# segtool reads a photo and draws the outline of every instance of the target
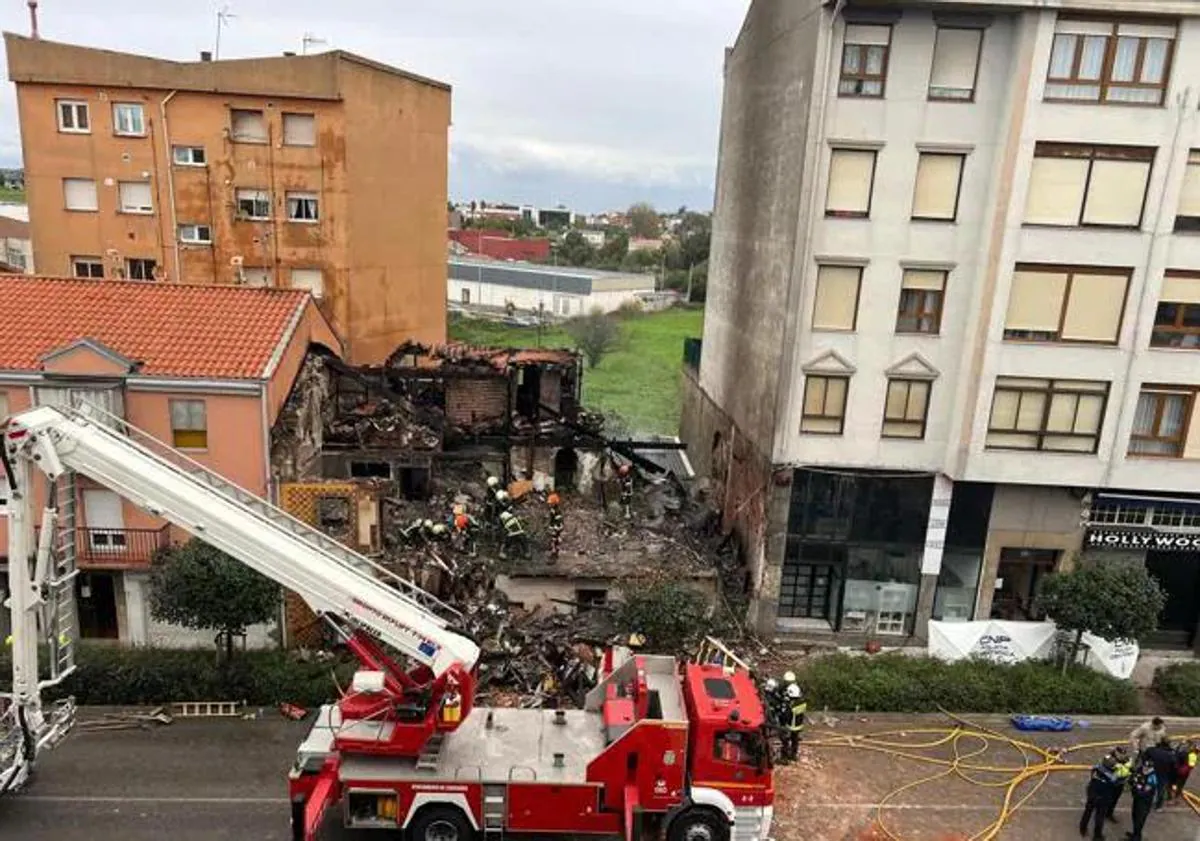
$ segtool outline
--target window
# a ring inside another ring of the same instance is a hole
[[[265,190],[255,189],[236,189],[237,210],[238,218],[256,220],[266,220],[270,218],[271,212],[271,202],[269,193]]]
[[[299,192],[287,192],[286,200],[289,221],[315,222],[319,220],[319,208],[318,197],[317,193]]]
[[[575,592],[576,612],[585,612],[597,608],[604,608],[607,603],[607,591],[603,589],[577,589]]]
[[[58,119],[58,127],[60,132],[73,133],[90,133],[90,126],[88,105],[85,101],[67,100],[58,100],[56,103]]]
[[[181,224],[179,227],[179,242],[187,244],[211,244],[211,229],[209,225],[193,224]]]
[[[1177,28],[1173,23],[1167,25],[1143,23],[1059,19],[1056,26],[1045,93],[1046,100],[1160,105],[1163,101],[1172,58]]]
[[[119,182],[118,187],[120,212],[125,213],[148,214],[153,212],[152,188],[149,182]]]
[[[103,263],[100,257],[88,256],[71,256],[72,276],[79,278],[104,278],[104,270]]]
[[[947,271],[940,270],[904,269],[896,327],[896,333],[918,333],[935,335],[939,333]]]
[[[1200,274],[1193,272],[1174,272],[1168,271],[1165,276],[1156,314],[1154,327],[1150,341],[1150,346],[1195,349],[1200,348]]]
[[[73,211],[88,211],[93,212],[98,210],[98,201],[95,181],[91,179],[73,178],[63,178],[65,209]]]
[[[878,98],[884,95],[891,30],[891,26],[879,25],[846,24],[841,72],[838,91],[840,96],[874,97]]]
[[[460,292],[461,302],[464,305],[470,305],[471,301],[470,293],[470,289],[466,287],[463,287]]]
[[[1155,149],[1146,147],[1080,146],[1052,143],[1037,143],[1035,151],[1024,220],[1027,224],[1070,226],[1140,227]]]
[[[814,375],[809,374],[805,378],[804,400],[800,432],[839,435],[843,432],[846,402],[849,381],[849,377]]]
[[[198,146],[175,146],[173,149],[173,160],[176,165],[187,166],[204,166],[206,162],[205,148]]]
[[[283,145],[298,146],[316,146],[315,116],[311,114],[285,113],[282,115],[283,133]]]
[[[1194,391],[1168,388],[1154,389],[1144,387],[1140,394],[1135,414],[1128,452],[1129,455],[1155,456],[1178,458],[1183,455],[1187,429],[1194,401]]]
[[[268,139],[266,124],[263,112],[259,110],[231,109],[231,139],[236,142],[259,143],[266,143]]]
[[[310,268],[292,268],[291,273],[291,287],[295,289],[308,289],[314,297],[320,299],[323,295],[323,274],[320,269]]]
[[[126,275],[128,279],[133,280],[151,281],[155,279],[156,260],[144,258],[126,258]]]
[[[968,101],[973,101],[983,36],[982,29],[968,28],[938,27],[936,37],[928,93],[928,99]]]
[[[956,220],[965,155],[955,154],[920,152],[912,210],[912,219],[950,221]]]
[[[172,444],[176,449],[206,449],[208,445],[205,402],[201,400],[170,400],[169,405],[172,433]]]
[[[996,381],[986,441],[987,449],[1009,449],[1088,453],[1096,453],[1109,389],[1107,382],[999,377]]]
[[[113,126],[114,134],[125,136],[145,136],[145,124],[142,104],[116,103],[113,106]]]
[[[6,510],[8,499],[8,488],[6,472],[0,468],[0,516],[6,515]],[[2,423],[8,418],[9,410],[7,394],[0,390],[0,423]]]
[[[752,731],[738,731],[733,730],[715,734],[713,758],[717,761],[745,766],[758,767],[764,764],[763,736],[759,733]]]
[[[242,283],[247,286],[260,288],[272,286],[270,269],[261,267],[247,267],[240,270],[240,278]]]
[[[926,380],[889,379],[888,383],[882,431],[882,436],[886,438],[905,438],[924,439],[931,387],[931,383]]]
[[[1200,230],[1200,150],[1190,150],[1188,157],[1184,178],[1175,224],[1175,231],[1195,231]]]
[[[862,273],[862,267],[822,265],[818,267],[812,324],[812,329],[853,331],[855,327]]]
[[[1061,267],[1018,264],[1014,272],[1004,331],[1005,340],[1112,343],[1118,341],[1131,270],[1122,268],[1088,267]]]
[[[832,149],[826,203],[826,215],[840,217],[868,217],[870,212],[877,153],[872,150]]]

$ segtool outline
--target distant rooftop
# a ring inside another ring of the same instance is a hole
[[[448,262],[449,277],[454,280],[480,282],[489,284],[581,295],[588,295],[595,291],[615,291],[631,289],[655,289],[654,275],[626,272],[616,272],[577,267],[545,265],[523,262],[451,257]]]
[[[138,88],[154,90],[179,90],[335,100],[342,98],[339,70],[342,63],[350,63],[449,91],[449,85],[341,50],[307,55],[277,56],[243,59],[184,62],[43,40],[4,32],[9,80],[16,83],[70,84],[119,88]]]

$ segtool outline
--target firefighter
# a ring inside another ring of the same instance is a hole
[[[618,477],[620,485],[620,502],[625,519],[631,519],[632,515],[632,509],[634,485],[633,477],[630,465],[624,464],[618,468]]]
[[[503,513],[512,513],[512,501],[508,492],[504,490],[500,490],[495,494],[498,519],[503,519]]]
[[[1181,742],[1176,748],[1176,763],[1169,794],[1171,799],[1181,798],[1185,789],[1191,773],[1194,769],[1200,756],[1200,747],[1195,740],[1187,742]]]
[[[1148,760],[1141,760],[1136,766],[1128,782],[1132,799],[1132,831],[1126,835],[1127,841],[1142,841],[1142,831],[1153,808],[1158,789],[1158,781],[1153,762]]]
[[[434,543],[442,543],[447,542],[450,536],[449,529],[445,523],[440,522],[434,523],[428,520],[426,521],[428,528],[429,540]]]
[[[501,490],[499,479],[495,476],[488,476],[486,482],[485,509],[485,521],[490,524],[496,522],[499,512],[496,496]]]
[[[500,516],[501,524],[504,530],[500,551],[500,557],[505,559],[509,557],[511,551],[515,550],[518,557],[525,557],[526,535],[522,522],[510,511],[501,511]]]
[[[564,520],[560,505],[560,499],[557,493],[551,493],[546,500],[549,507],[549,518],[550,554],[551,558],[558,558],[560,551]]]
[[[1085,807],[1080,820],[1079,827],[1080,835],[1085,836],[1091,823],[1093,841],[1103,841],[1103,825],[1110,805],[1115,801],[1117,793],[1123,785],[1123,780],[1118,776],[1117,761],[1110,753],[1094,766],[1087,785]]]
[[[400,530],[400,535],[403,541],[406,545],[413,546],[423,543],[425,539],[424,528],[425,521],[419,517],[407,526]]]
[[[463,506],[461,513],[456,513],[453,520],[452,545],[459,551],[464,552],[473,557],[476,555],[475,529],[476,523],[465,510]]]
[[[456,681],[447,680],[446,689],[442,700],[441,717],[444,724],[456,724],[461,721],[462,709],[462,698]]]
[[[786,723],[787,733],[784,754],[784,759],[789,762],[797,759],[801,736],[804,729],[807,705],[799,685],[793,682],[787,686],[786,693],[789,705]]]

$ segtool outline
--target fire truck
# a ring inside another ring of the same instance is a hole
[[[24,784],[40,752],[64,738],[75,717],[73,702],[44,703],[41,696],[75,669],[74,540],[78,478],[111,489],[138,506],[211,544],[304,598],[357,657],[360,667],[340,701],[321,707],[289,773],[291,824],[294,841],[315,841],[337,811],[346,827],[406,833],[410,841],[486,841],[510,834],[624,837],[628,841],[652,835],[671,841],[766,841],[772,819],[773,785],[763,706],[748,667],[712,639],[694,663],[613,648],[605,654],[598,681],[581,710],[474,707],[478,644],[457,631],[458,612],[427,592],[97,407],[42,407],[16,414],[2,428],[4,473],[9,489],[9,606],[12,619],[13,686],[0,732],[0,793]],[[50,660],[39,674],[39,655]]]

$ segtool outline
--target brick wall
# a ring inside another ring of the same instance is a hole
[[[470,425],[493,421],[503,421],[507,410],[508,384],[507,379],[498,378],[485,380],[448,380],[445,397],[447,418],[455,425]]]

